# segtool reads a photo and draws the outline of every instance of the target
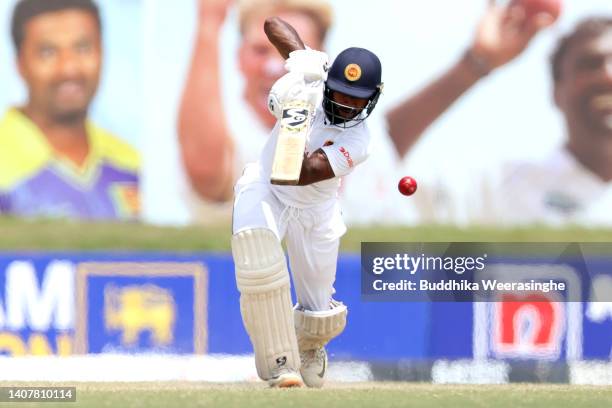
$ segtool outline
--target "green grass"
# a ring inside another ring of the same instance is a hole
[[[227,251],[230,246],[230,225],[195,226],[183,228],[158,227],[138,224],[100,223],[82,223],[59,221],[27,221],[0,217],[0,250],[157,250],[180,251],[200,251],[204,250]],[[350,228],[342,240],[341,250],[359,252],[361,241],[406,242],[467,242],[471,241],[514,242],[612,242],[612,230],[589,230],[576,228],[562,229],[554,229],[539,227],[512,229],[478,228],[462,229],[440,226],[426,226],[415,228],[372,227],[368,228]]]
[[[269,389],[263,384],[216,384],[171,382],[164,383],[77,383],[77,402],[64,404],[46,403],[44,407],[56,407],[60,406],[85,408],[94,407],[216,407],[264,408],[287,407],[316,407],[325,408],[344,407],[348,408],[371,407],[461,408],[467,407],[481,408],[603,408],[612,406],[612,387],[518,384],[493,386],[489,385],[471,386],[399,383],[330,384],[323,389],[293,389],[283,390]],[[19,403],[20,407],[35,406],[28,403]]]
[[[175,251],[228,250],[230,246],[230,229],[229,225],[181,228],[159,227],[140,224],[120,223],[82,223],[50,220],[42,221],[26,221],[8,218],[0,218],[0,250],[105,250],[109,249],[118,250],[162,250]]]

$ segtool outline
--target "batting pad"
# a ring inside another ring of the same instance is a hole
[[[272,231],[265,229],[253,229],[237,233],[232,238],[232,252],[235,264],[237,285],[241,293],[240,302],[243,322],[252,342],[255,354],[257,371],[260,377],[265,380],[273,378],[283,369],[299,370],[300,361],[294,325],[289,276],[284,254],[279,240]]]
[[[298,304],[294,310],[295,328],[297,335],[299,350],[304,351],[323,347],[331,340],[341,334],[346,325],[346,320],[348,311],[346,306],[340,302],[333,300],[330,303],[331,309],[326,311],[310,311],[302,309]]]

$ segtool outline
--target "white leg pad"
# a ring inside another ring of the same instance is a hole
[[[235,234],[232,238],[232,251],[235,264],[237,285],[241,294],[240,303],[243,322],[253,345],[258,373],[263,380],[270,380],[283,370],[299,370],[300,362],[296,336],[294,329],[293,310],[290,289],[290,280],[285,258],[280,242],[272,231],[265,229],[252,229]]]
[[[330,304],[331,309],[326,311],[312,311],[304,310],[298,305],[294,310],[295,327],[300,351],[316,349],[323,347],[331,340],[341,334],[345,327],[348,311],[346,306],[340,302],[332,300]]]

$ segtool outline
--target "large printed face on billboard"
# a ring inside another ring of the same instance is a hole
[[[262,28],[266,16],[256,16],[249,20],[243,30],[241,43],[239,51],[239,62],[241,71],[244,76],[245,84],[244,94],[245,102],[249,104],[257,114],[258,118],[270,129],[274,126],[276,119],[268,110],[268,94],[274,83],[286,72],[284,68],[284,60],[267,38]],[[293,26],[300,35],[305,44],[316,50],[321,50],[323,45],[316,25],[312,17],[305,13],[281,11],[278,16]]]
[[[100,28],[94,16],[90,12],[74,9],[68,9],[63,11],[44,13],[33,18],[23,27],[23,38],[18,55],[19,70],[27,85],[29,93],[28,110],[34,114],[56,119],[61,122],[71,122],[86,115],[98,85],[102,61]]]
[[[557,102],[565,115],[570,128],[575,128],[577,133],[575,143],[592,143],[590,134],[612,137],[612,67],[612,21],[608,27],[590,35],[583,35],[570,42],[568,48],[559,64],[559,77],[555,85]]]
[[[99,6],[88,0],[64,3],[41,0],[17,0],[3,3],[0,10],[5,16],[0,25],[11,24],[5,31],[14,34],[0,39],[0,51],[10,62],[0,74],[0,87],[6,90],[0,97],[0,206],[0,213],[21,217],[37,217],[91,220],[135,220],[140,214],[139,188],[140,154],[129,144],[137,141],[140,124],[135,113],[143,103],[138,83],[133,74],[139,67],[140,54],[134,53],[128,58],[117,58],[128,49],[135,49],[135,30],[140,29],[130,7],[119,7],[117,2],[109,2]],[[112,23],[102,39],[100,16],[112,18]],[[118,101],[127,104],[118,109]],[[121,85],[122,81],[129,82],[130,86]]]

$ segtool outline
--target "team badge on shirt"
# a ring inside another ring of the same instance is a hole
[[[130,183],[113,183],[109,189],[118,213],[125,218],[135,218],[139,215],[140,209],[140,202],[138,189],[136,184]]]

